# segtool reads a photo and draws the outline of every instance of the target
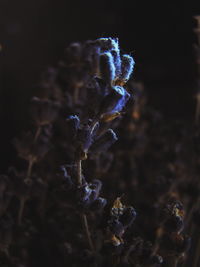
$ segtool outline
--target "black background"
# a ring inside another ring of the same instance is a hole
[[[200,5],[187,1],[124,1],[119,2],[106,0],[97,1],[37,0],[0,0],[0,42],[1,46],[0,59],[0,108],[1,130],[0,146],[1,156],[1,169],[4,170],[10,162],[14,154],[14,150],[11,143],[12,138],[21,132],[28,118],[28,106],[30,97],[34,94],[34,86],[38,81],[42,70],[58,61],[62,56],[63,50],[70,42],[79,41],[101,37],[119,37],[120,45],[123,52],[127,52],[134,56],[136,62],[135,73],[135,79],[144,82],[149,98],[149,102],[164,113],[167,118],[182,117],[193,118],[195,105],[194,99],[195,89],[195,65],[193,49],[193,45],[196,40],[193,31],[195,24],[193,15],[200,14]]]

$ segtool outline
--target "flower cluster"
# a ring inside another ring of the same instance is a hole
[[[2,254],[1,263],[16,266],[29,266],[33,263],[40,264],[37,260],[33,260],[39,251],[45,259],[47,265],[53,263],[60,266],[69,261],[77,267],[80,261],[97,262],[97,253],[101,262],[105,261],[100,252],[104,245],[106,236],[101,225],[105,208],[108,203],[100,174],[105,172],[111,166],[113,155],[106,152],[118,139],[115,129],[122,116],[122,112],[131,96],[125,86],[133,71],[134,61],[130,55],[121,55],[117,38],[102,38],[82,43],[73,43],[66,48],[64,58],[56,67],[47,69],[38,85],[38,94],[31,99],[30,108],[30,113],[32,120],[33,130],[26,131],[20,138],[15,138],[14,143],[19,157],[27,163],[27,167],[20,163],[9,169],[7,175],[2,175],[0,181],[1,205],[1,214],[2,234],[0,250]],[[119,220],[125,229],[134,222],[135,210],[127,206]],[[56,252],[52,255],[50,262],[46,257],[46,247],[49,255],[50,246],[46,244],[50,242]],[[36,255],[31,254],[29,250],[32,246]],[[61,256],[58,264],[56,258],[57,253]],[[99,232],[98,243],[95,235]],[[45,237],[40,239],[38,233]],[[104,164],[108,156],[110,160]],[[77,252],[80,257],[74,257]],[[37,243],[41,244],[36,250]],[[96,171],[102,168],[101,172]]]
[[[180,119],[177,121],[167,120],[157,111],[149,106],[143,84],[130,80],[135,63],[131,56],[120,52],[118,38],[100,38],[96,40],[79,43],[73,43],[66,48],[64,57],[57,65],[46,70],[37,86],[38,92],[31,100],[30,111],[32,128],[13,141],[20,159],[16,161],[15,167],[11,166],[5,175],[0,175],[0,266],[11,267],[54,266],[123,267],[147,267],[198,266],[200,262],[199,251],[200,237],[199,232],[200,214],[199,205],[200,197],[199,168],[199,147],[200,129],[190,121]]]

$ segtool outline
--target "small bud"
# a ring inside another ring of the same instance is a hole
[[[100,180],[96,179],[95,180],[94,179],[90,185],[90,188],[93,190],[95,190],[99,193],[102,187],[102,182]]]
[[[107,203],[107,200],[103,198],[100,197],[96,199],[91,205],[91,210],[93,211],[97,211],[95,212],[100,211],[106,206]]]
[[[100,55],[100,61],[99,65],[101,78],[106,82],[106,83],[111,84],[115,77],[115,67],[112,54],[108,52],[105,53]]]
[[[123,213],[120,217],[120,222],[126,227],[130,226],[133,222],[135,219],[137,214],[136,213],[135,209],[132,207],[129,207],[125,208],[125,209]]]
[[[79,144],[80,144],[83,151],[83,152],[87,152],[93,141],[93,135],[92,135],[90,126],[86,125],[87,126],[84,126],[80,129],[78,130],[77,135],[77,140]]]
[[[129,80],[131,74],[132,74],[135,62],[134,61],[132,57],[128,55],[123,55],[121,59],[122,63],[121,64],[121,74],[120,79],[124,81],[125,82]]]
[[[115,86],[111,88],[111,92],[104,98],[100,107],[100,109],[101,117],[103,118],[107,113],[112,114],[122,111],[122,110],[125,106],[127,102],[130,97],[130,95],[123,87],[119,86]]]
[[[90,202],[91,202],[95,201],[98,197],[102,186],[102,182],[99,180],[94,180],[93,182],[89,184],[89,186],[91,190],[90,198]]]
[[[108,129],[105,133],[98,138],[91,147],[91,151],[94,152],[99,153],[108,149],[112,144],[118,140],[118,139],[115,133],[112,129]]]
[[[115,89],[119,90],[120,90],[120,91],[122,95],[122,96],[115,107],[112,111],[113,112],[121,112],[122,110],[125,106],[130,97],[130,95],[123,87],[117,86],[116,86],[117,88]]]
[[[100,38],[96,40],[96,44],[100,46],[101,52],[105,52],[110,51],[113,49],[117,49],[115,48],[118,47],[118,41],[117,39],[107,38]]]
[[[121,237],[123,235],[124,231],[124,227],[122,223],[116,219],[112,220],[108,222],[109,230],[115,235],[119,237]]]
[[[115,50],[112,50],[111,53],[112,54],[115,67],[115,76],[119,77],[118,76],[120,75],[121,71],[121,60],[120,53],[119,49]]]
[[[78,201],[81,207],[87,208],[91,203],[90,202],[90,196],[92,191],[89,186],[88,184],[86,184],[82,185],[82,186],[78,188],[77,195]]]
[[[68,116],[66,120],[67,124],[68,130],[74,134],[75,134],[78,129],[80,125],[80,120],[78,116],[76,115],[72,115]]]
[[[73,183],[71,177],[68,173],[65,167],[66,166],[61,166],[60,169],[59,178],[60,176],[64,183],[64,188],[69,189],[73,186]]]

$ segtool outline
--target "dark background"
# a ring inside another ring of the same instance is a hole
[[[0,0],[0,107],[1,131],[0,137],[1,167],[3,171],[11,161],[14,154],[14,150],[11,143],[12,138],[21,132],[28,117],[28,106],[30,97],[34,94],[34,85],[38,82],[41,72],[45,67],[55,63],[62,57],[63,50],[70,42],[79,41],[101,37],[119,37],[122,52],[127,52],[134,56],[136,62],[135,73],[135,79],[143,81],[151,104],[163,112],[167,118],[182,117],[193,118],[195,105],[194,99],[195,89],[195,69],[193,45],[196,39],[193,33],[195,22],[192,16],[200,13],[200,6],[189,1],[161,1],[157,3],[153,1],[123,1],[119,2],[106,0],[97,1],[37,0]]]

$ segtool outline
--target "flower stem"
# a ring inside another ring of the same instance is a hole
[[[34,142],[36,142],[41,132],[41,128],[42,130],[41,126],[38,126],[34,139]]]
[[[85,214],[80,215],[82,216],[83,223],[85,231],[89,245],[90,249],[93,251],[94,251],[94,247],[93,242],[91,238],[91,234],[89,230],[88,222],[87,217]]]
[[[23,195],[20,199],[20,204],[18,214],[18,225],[21,225],[22,217],[25,204],[26,200],[26,199]]]
[[[82,184],[82,162],[83,161],[79,160],[77,162],[77,181],[79,186],[83,185]]]
[[[91,234],[89,228],[87,217],[87,215],[85,214],[81,214],[82,222],[85,232],[88,242],[89,246],[92,251],[94,251],[94,247],[93,242],[91,238]],[[83,185],[82,184],[82,160],[79,159],[77,162],[77,181],[79,186]]]
[[[31,174],[34,161],[32,160],[33,159],[29,160],[29,163],[27,173],[26,179],[30,179]]]
[[[27,198],[28,197],[22,196],[20,199],[20,204],[18,214],[18,225],[21,225],[22,218],[25,205]],[[29,183],[31,182],[31,175],[34,162],[34,159],[31,157],[29,160],[29,162],[27,172],[26,179],[25,177],[24,182]],[[36,132],[34,139],[34,143],[36,142],[41,132],[41,126],[39,126]]]

